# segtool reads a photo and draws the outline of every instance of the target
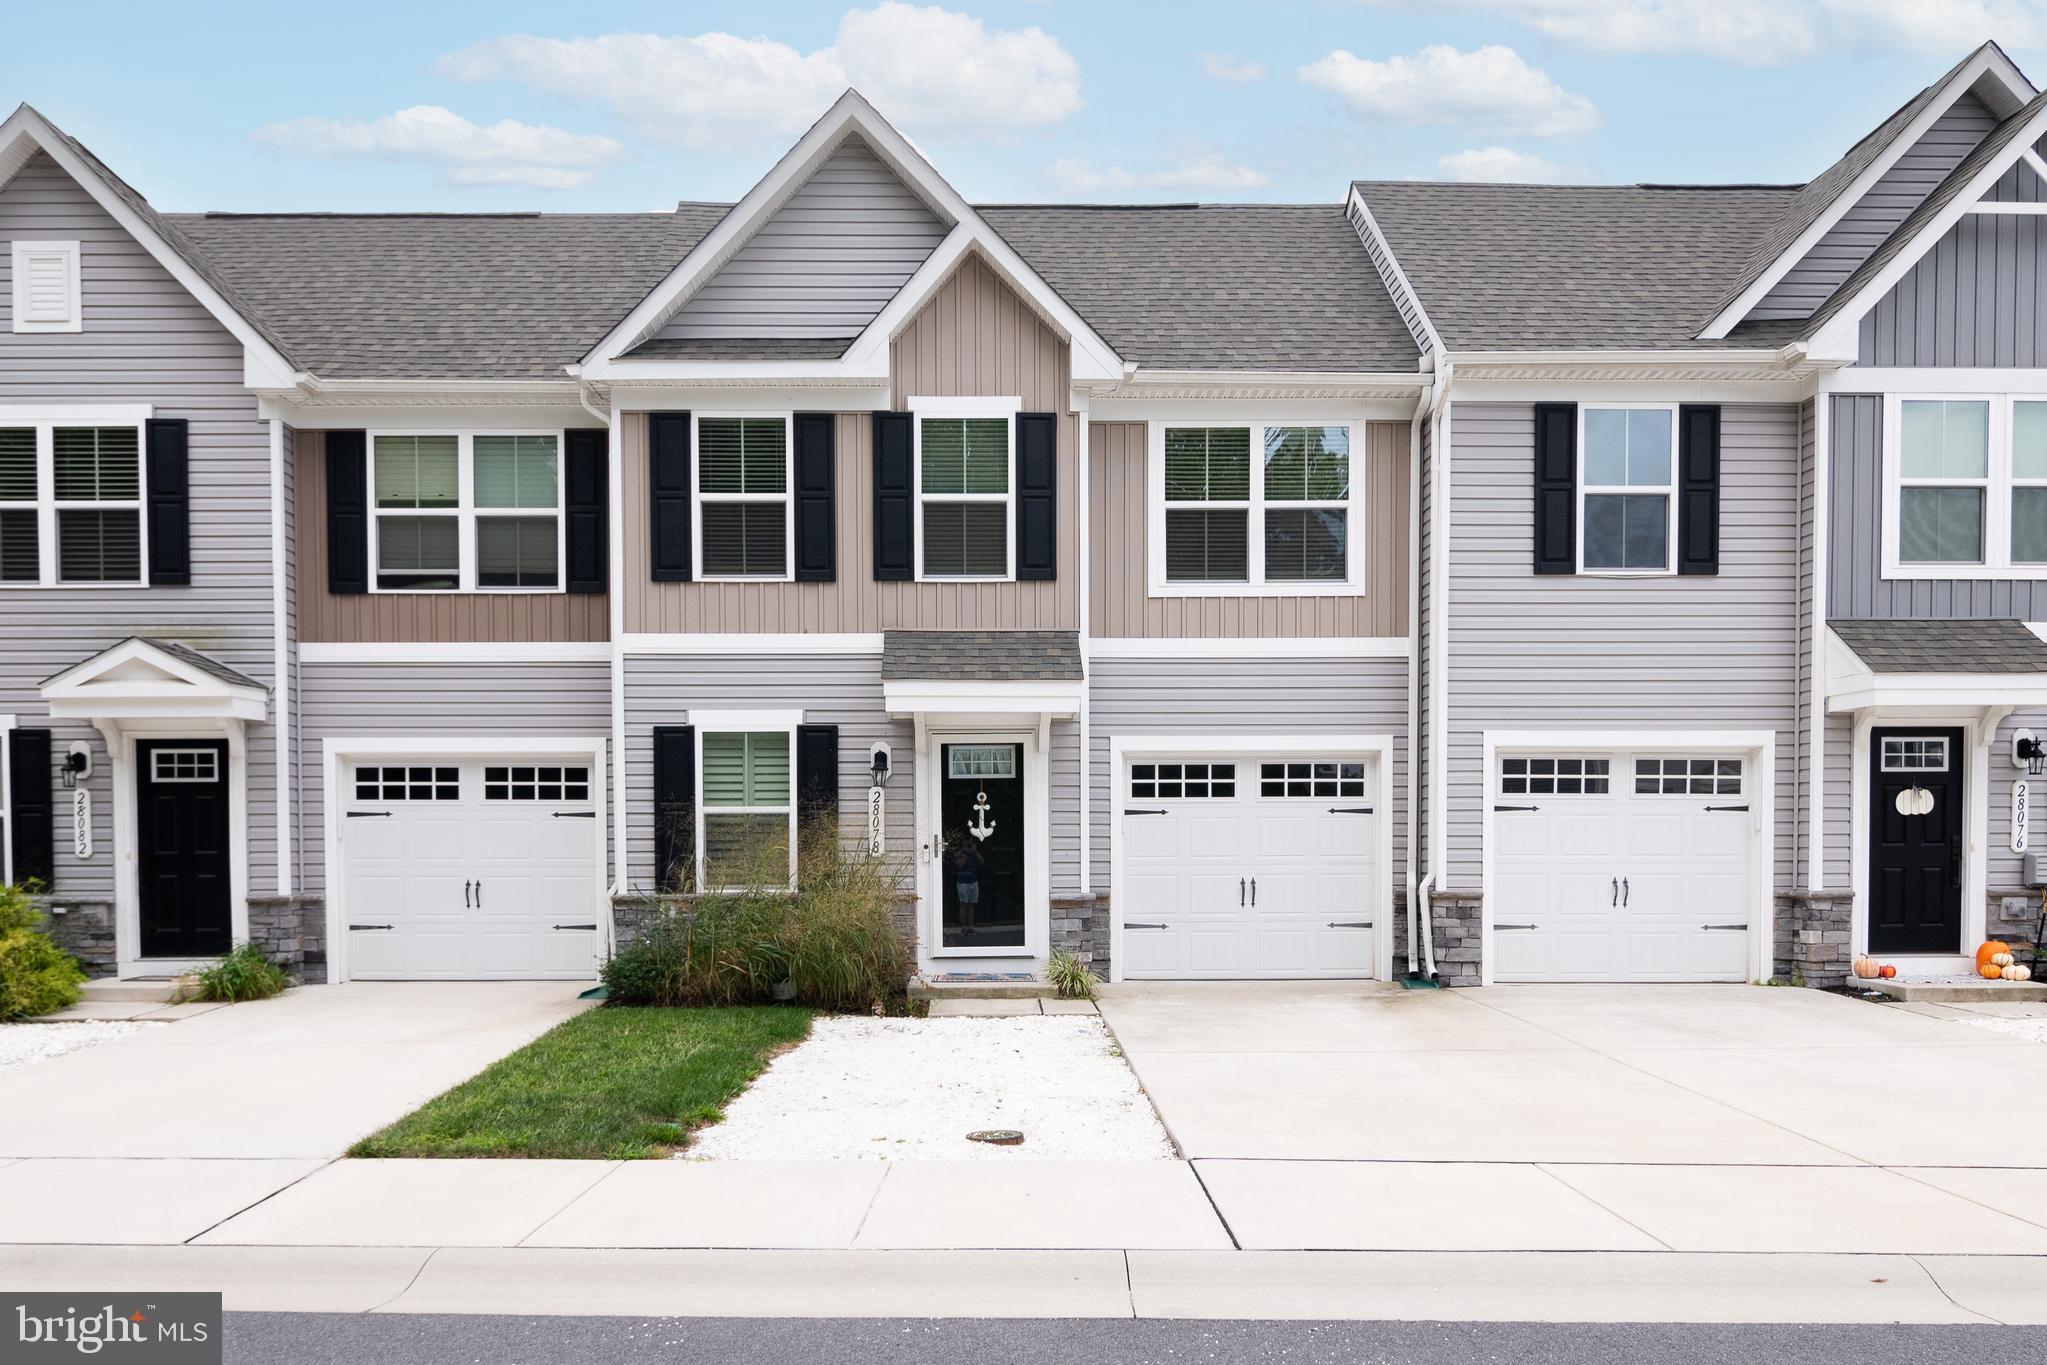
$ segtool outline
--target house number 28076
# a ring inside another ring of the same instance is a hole
[[[2029,850],[2029,825],[2030,787],[2028,779],[2020,778],[2013,781],[2011,796],[2010,845],[2012,853],[2023,854]]]

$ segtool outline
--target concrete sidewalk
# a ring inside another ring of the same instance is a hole
[[[0,1283],[20,1292],[116,1284],[222,1292],[229,1311],[746,1317],[1075,1318],[1794,1323],[2047,1323],[2047,1261],[2039,1258],[1597,1253],[1275,1253],[1208,1251],[933,1252],[929,1251],[690,1251],[527,1248],[266,1248],[182,1247],[0,1247]]]

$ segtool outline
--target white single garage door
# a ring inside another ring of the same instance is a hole
[[[360,979],[580,979],[593,977],[604,948],[597,879],[601,855],[598,791],[587,759],[419,757],[350,759],[342,765],[340,812],[349,976]]]
[[[1348,978],[1374,975],[1378,830],[1376,758],[1332,753],[1308,758],[1141,757],[1127,763],[1116,794],[1122,853],[1123,974],[1128,978]]]
[[[1596,752],[1502,755],[1494,783],[1493,980],[1504,982],[1736,981],[1748,979],[1750,918],[1753,912],[1751,772],[1740,754]]]

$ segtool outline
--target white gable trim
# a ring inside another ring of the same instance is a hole
[[[786,361],[716,366],[719,371],[752,373],[771,363],[761,378],[794,375],[873,378],[878,355],[881,378],[887,378],[887,342],[907,324],[930,291],[942,283],[969,249],[976,251],[1071,345],[1075,380],[1121,378],[1124,365],[1113,349],[995,233],[913,146],[856,91],[849,89],[687,256],[589,352],[575,372],[586,382],[625,377],[690,377],[707,371],[707,364],[683,360],[635,361],[621,357],[652,336],[754,235],[848,136],[857,134],[951,229],[947,237],[840,359],[819,361]]]
[[[267,718],[267,692],[257,684],[238,685],[195,665],[145,639],[132,638],[103,651],[49,679],[40,689],[53,717],[98,721],[150,719],[204,718],[261,722]]]
[[[2047,107],[2035,113],[2003,151],[1989,159],[1964,188],[1934,218],[1832,317],[1811,341],[1808,350],[1814,357],[1854,359],[1858,353],[1860,320],[1953,228],[2024,154],[2047,133]]]
[[[4,187],[38,150],[47,154],[77,183],[191,295],[244,346],[244,383],[251,389],[291,390],[304,377],[274,346],[115,192],[93,168],[79,158],[33,109],[23,104],[0,127],[0,189]]]
[[[1445,348],[1420,296],[1405,273],[1393,249],[1359,189],[1354,183],[1349,190],[1348,206],[1361,216],[1392,275],[1392,279],[1381,278],[1389,291],[1410,304],[1424,334],[1418,341],[1424,350],[1441,355]]]
[[[1703,341],[1724,338],[1787,275],[1904,155],[1962,95],[1987,78],[2002,84],[2014,103],[2010,113],[2037,93],[2021,72],[1995,44],[1986,44],[1947,84],[1864,172],[1848,185],[1806,229],[1738,297],[1712,319],[1698,335]]]

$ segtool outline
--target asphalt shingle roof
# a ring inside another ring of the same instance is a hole
[[[1694,339],[1723,290],[1800,189],[1794,186],[1548,186],[1414,182],[1359,182],[1360,191],[1445,343],[1452,350],[1613,349],[1699,349],[1712,345]]]
[[[884,631],[882,674],[884,680],[1049,681],[1076,681],[1085,676],[1075,631]]]
[[[1158,369],[1408,373],[1418,368],[1419,353],[1341,205],[1188,205],[1138,207],[986,206],[981,215],[1125,359]]]
[[[686,358],[708,360],[752,361],[803,359],[834,359],[843,354],[854,338],[669,338],[655,337],[626,352],[624,358],[640,359],[661,358]]]
[[[1829,621],[1829,627],[1874,673],[2047,673],[2047,641],[2040,640],[2022,620],[1919,620],[1901,621],[1847,620]]]

